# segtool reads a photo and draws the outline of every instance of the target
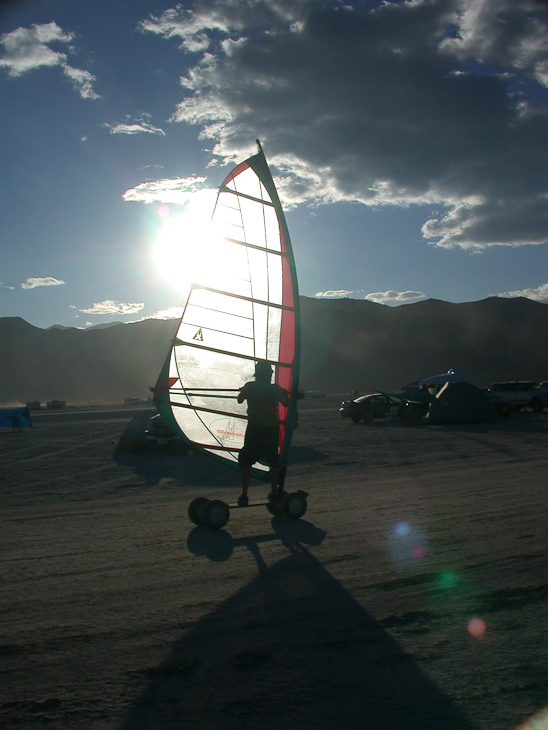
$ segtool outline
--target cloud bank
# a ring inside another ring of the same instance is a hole
[[[433,205],[444,208],[441,215],[426,217],[421,231],[425,239],[434,246],[480,251],[493,246],[543,245],[548,241],[548,109],[540,100],[548,85],[548,10],[540,0],[424,0],[351,4],[325,0],[267,0],[245,3],[235,0],[196,0],[143,20],[138,30],[176,42],[191,65],[181,80],[181,99],[172,116],[173,121],[199,126],[202,139],[211,141],[213,157],[227,163],[250,153],[250,140],[261,137],[271,162],[283,175],[279,183],[285,202],[314,204],[353,201],[370,206]]]
[[[80,312],[92,315],[129,315],[136,314],[144,308],[144,303],[124,303],[112,300],[104,300],[103,302],[95,303],[89,308],[78,309]]]
[[[57,44],[69,45],[75,38],[75,34],[63,31],[55,22],[41,25],[35,24],[28,28],[19,28],[0,37],[0,43],[5,51],[0,59],[0,67],[4,67],[8,71],[8,75],[13,78],[45,66],[50,67],[59,66],[65,76],[83,99],[98,99],[99,95],[93,90],[93,84],[97,78],[87,71],[73,67],[69,64],[67,54],[63,52],[54,50],[51,46]]]

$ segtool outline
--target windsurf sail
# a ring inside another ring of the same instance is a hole
[[[300,357],[300,326],[298,284],[289,233],[278,195],[261,146],[257,140],[259,152],[235,167],[220,185],[212,218],[213,243],[209,233],[193,242],[194,246],[208,248],[214,271],[203,268],[198,272],[188,294],[177,332],[154,390],[154,400],[163,418],[193,446],[232,466],[237,466],[238,453],[243,445],[247,421],[246,404],[237,404],[237,392],[248,381],[252,380],[256,361],[267,361],[274,369],[274,381],[290,393],[289,406],[279,404],[280,432],[279,454],[281,466],[285,468],[295,421]],[[256,478],[267,480],[268,467],[257,463],[252,473]]]

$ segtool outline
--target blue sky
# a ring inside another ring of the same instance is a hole
[[[159,246],[168,228],[186,242],[213,210],[213,192],[234,163],[256,152],[255,139],[260,138],[284,205],[293,242],[301,294],[311,297],[349,296],[395,306],[431,297],[453,302],[473,301],[492,296],[524,296],[548,303],[548,8],[542,0],[432,0],[340,2],[316,0],[191,0],[183,2],[26,0],[4,4],[0,16],[0,155],[4,183],[0,203],[0,316],[20,316],[40,328],[58,324],[78,327],[178,314],[182,298]]]

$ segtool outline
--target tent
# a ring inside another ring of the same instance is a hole
[[[419,381],[419,385],[428,387],[438,385],[443,385],[447,383],[463,382],[464,378],[458,369],[451,369],[446,373],[442,374],[429,377],[429,378]]]
[[[429,406],[428,420],[433,423],[478,423],[493,420],[497,417],[493,405],[479,388],[469,383],[463,382],[447,383],[443,386]]]
[[[146,446],[145,432],[148,422],[157,413],[157,409],[149,409],[137,414],[125,427],[116,447],[117,450],[134,449],[138,449]]]
[[[28,408],[26,407],[17,407],[19,408],[1,409],[0,412],[0,427],[12,428],[12,430],[20,430],[24,427],[28,427],[32,428],[32,424]]]

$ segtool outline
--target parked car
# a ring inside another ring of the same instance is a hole
[[[149,420],[145,432],[145,440],[148,446],[155,447],[159,447],[163,449],[169,449],[182,441],[164,420],[159,413]]]
[[[404,420],[420,420],[427,412],[429,404],[416,401],[410,401],[389,393],[377,392],[343,402],[340,409],[341,416],[349,418],[356,423],[360,421],[370,422],[377,418],[398,417]]]
[[[536,412],[542,412],[544,408],[548,406],[548,390],[543,388],[536,381],[507,381],[492,384],[488,389],[493,395],[497,401],[502,402],[510,403],[513,410],[519,410],[525,407],[529,407]]]

